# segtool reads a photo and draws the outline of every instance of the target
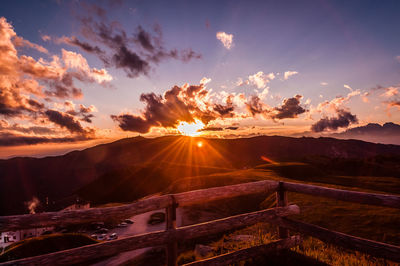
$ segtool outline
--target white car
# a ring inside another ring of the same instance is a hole
[[[127,227],[128,224],[125,222],[121,222],[121,223],[116,226],[118,227]]]
[[[100,240],[105,240],[106,238],[106,234],[101,234],[99,235],[98,235],[97,239]]]
[[[117,233],[113,233],[109,236],[108,240],[114,240],[118,238],[118,237]]]

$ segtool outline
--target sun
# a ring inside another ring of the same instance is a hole
[[[197,142],[197,145],[200,149],[203,145],[203,142],[202,141],[198,141],[200,142]]]
[[[205,126],[204,123],[199,120],[196,119],[195,122],[191,123],[183,122],[185,121],[180,122],[178,126],[177,125],[177,129],[182,135],[191,136],[196,136],[201,134],[203,132],[199,131]]]

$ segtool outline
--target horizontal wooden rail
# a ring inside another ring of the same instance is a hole
[[[295,205],[284,207],[286,203],[285,191],[302,193],[345,201],[388,207],[400,208],[400,196],[359,192],[296,183],[265,180],[263,181],[206,189],[153,197],[122,206],[71,211],[0,217],[0,232],[30,228],[50,226],[62,226],[114,219],[122,219],[150,211],[179,206],[185,206],[234,197],[255,194],[265,194],[278,191],[278,204],[277,208],[242,214],[208,222],[174,229],[170,222],[169,230],[149,233],[120,239],[29,258],[4,263],[0,265],[63,264],[72,264],[115,255],[127,251],[153,246],[157,246],[200,237],[251,225],[260,222],[268,222],[295,231],[309,235],[339,246],[367,253],[377,257],[383,257],[400,263],[400,247],[364,239],[329,230],[321,227],[281,217],[299,213],[299,207]],[[245,252],[239,252],[232,256],[242,256]],[[221,262],[228,257],[220,257]]]
[[[255,194],[268,193],[276,192],[280,183],[277,181],[264,180],[264,181],[253,182],[245,183],[234,185],[204,189],[174,194],[175,199],[179,206],[185,206],[212,201],[235,197]]]
[[[358,251],[366,253],[371,255],[377,257],[385,258],[393,261],[400,262],[400,246],[396,246],[384,243],[374,241],[357,237],[334,231],[314,225],[295,220],[292,220],[288,218],[280,218],[280,225],[294,231],[306,234],[312,236],[321,240],[328,243],[334,244],[341,247]]]
[[[62,226],[74,224],[81,224],[89,222],[103,221],[111,218],[116,219],[120,218],[122,219],[146,212],[167,207],[170,202],[170,198],[166,195],[155,198],[151,198],[120,206],[101,208],[93,208],[81,210],[51,212],[32,214],[9,216],[0,216],[0,232],[39,227],[58,226]]]
[[[62,226],[115,219],[122,219],[146,212],[165,208],[171,204],[171,195],[163,195],[138,201],[130,204],[114,207],[98,208],[94,208],[83,210],[68,211],[9,216],[0,216],[0,232],[39,227],[56,226]],[[181,206],[193,205],[193,204],[245,195],[264,193],[268,193],[277,191],[279,182],[266,180],[262,181],[205,189],[173,194],[177,204]],[[329,188],[312,185],[286,182],[281,182],[283,189],[289,191],[337,199],[345,201],[382,206],[387,207],[400,208],[400,196],[368,193]]]
[[[104,221],[110,219],[121,219],[131,217],[135,215],[150,211],[162,209],[169,206],[173,197],[179,206],[185,206],[190,205],[239,196],[262,193],[268,193],[275,192],[278,187],[278,181],[264,181],[254,182],[192,191],[175,194],[159,196],[138,201],[130,204],[114,207],[98,208],[94,208],[83,210],[79,210],[59,212],[53,212],[21,215],[9,216],[0,216],[0,232],[39,227],[56,226],[64,226],[74,224],[79,224],[100,221]]]
[[[181,227],[174,230],[161,231],[128,237],[112,241],[75,248],[39,256],[27,258],[1,263],[0,265],[56,265],[67,265],[79,263],[99,258],[112,256],[123,252],[142,248],[146,247],[164,245],[174,240],[179,241],[187,240],[218,233],[238,228],[255,224],[259,222],[271,222],[275,223],[281,219],[278,218],[300,213],[300,208],[296,205],[292,205],[285,207],[280,207],[253,212],[229,217],[199,224]]]
[[[385,207],[400,208],[400,196],[393,195],[379,194],[361,192],[344,190],[340,189],[330,188],[312,185],[296,183],[286,182],[282,182],[284,190],[295,192],[330,198],[345,201],[358,203],[363,204],[375,205]]]
[[[275,253],[280,250],[285,249],[289,249],[298,245],[301,244],[301,236],[293,236],[288,238],[275,241],[265,244],[243,249],[225,254],[202,260],[201,260],[186,264],[184,266],[209,266],[227,265],[239,262],[245,259],[251,258],[259,256],[263,254],[268,254]]]

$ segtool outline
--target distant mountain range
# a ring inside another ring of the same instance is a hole
[[[101,203],[114,200],[123,201],[131,201],[150,194],[159,192],[180,178],[254,167],[269,161],[301,161],[314,164],[328,164],[331,169],[343,170],[347,168],[332,166],[332,158],[351,161],[351,163],[340,165],[349,165],[353,174],[365,175],[400,176],[400,146],[376,144],[355,140],[341,140],[330,138],[295,138],[275,136],[262,136],[250,138],[230,139],[212,139],[175,136],[167,136],[152,139],[140,137],[124,139],[111,143],[100,145],[80,151],[71,152],[66,155],[42,158],[14,158],[0,161],[0,215],[26,213],[27,209],[24,203],[36,196],[44,204],[48,197],[49,204],[78,195],[82,198]]]
[[[400,145],[400,125],[390,122],[382,125],[382,126],[376,123],[370,123],[364,126],[357,127],[349,129],[341,133],[336,133],[328,135],[335,138],[346,139],[357,139],[375,143],[394,144]]]

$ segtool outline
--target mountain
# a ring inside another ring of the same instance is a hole
[[[329,158],[340,159],[341,166],[352,167],[353,174],[380,174],[399,177],[400,146],[376,144],[355,140],[339,140],[331,138],[295,138],[275,136],[262,136],[250,138],[230,139],[212,139],[175,136],[166,136],[152,139],[140,137],[124,139],[112,143],[100,145],[80,151],[76,151],[60,156],[41,158],[14,158],[0,161],[0,215],[26,213],[27,208],[24,203],[36,196],[44,204],[48,197],[50,205],[75,195],[101,203],[109,201],[111,197],[116,197],[118,201],[130,201],[153,193],[160,192],[170,184],[180,178],[228,171],[236,169],[251,168],[269,161],[304,161],[321,165],[334,161]],[[331,164],[332,169],[341,169]],[[369,167],[364,167],[368,163]]]
[[[364,126],[357,127],[349,129],[341,133],[335,133],[330,135],[331,137],[343,139],[357,139],[377,143],[391,144],[395,144],[400,145],[400,125],[390,122],[382,125],[382,126],[378,124],[374,123],[370,123]]]

